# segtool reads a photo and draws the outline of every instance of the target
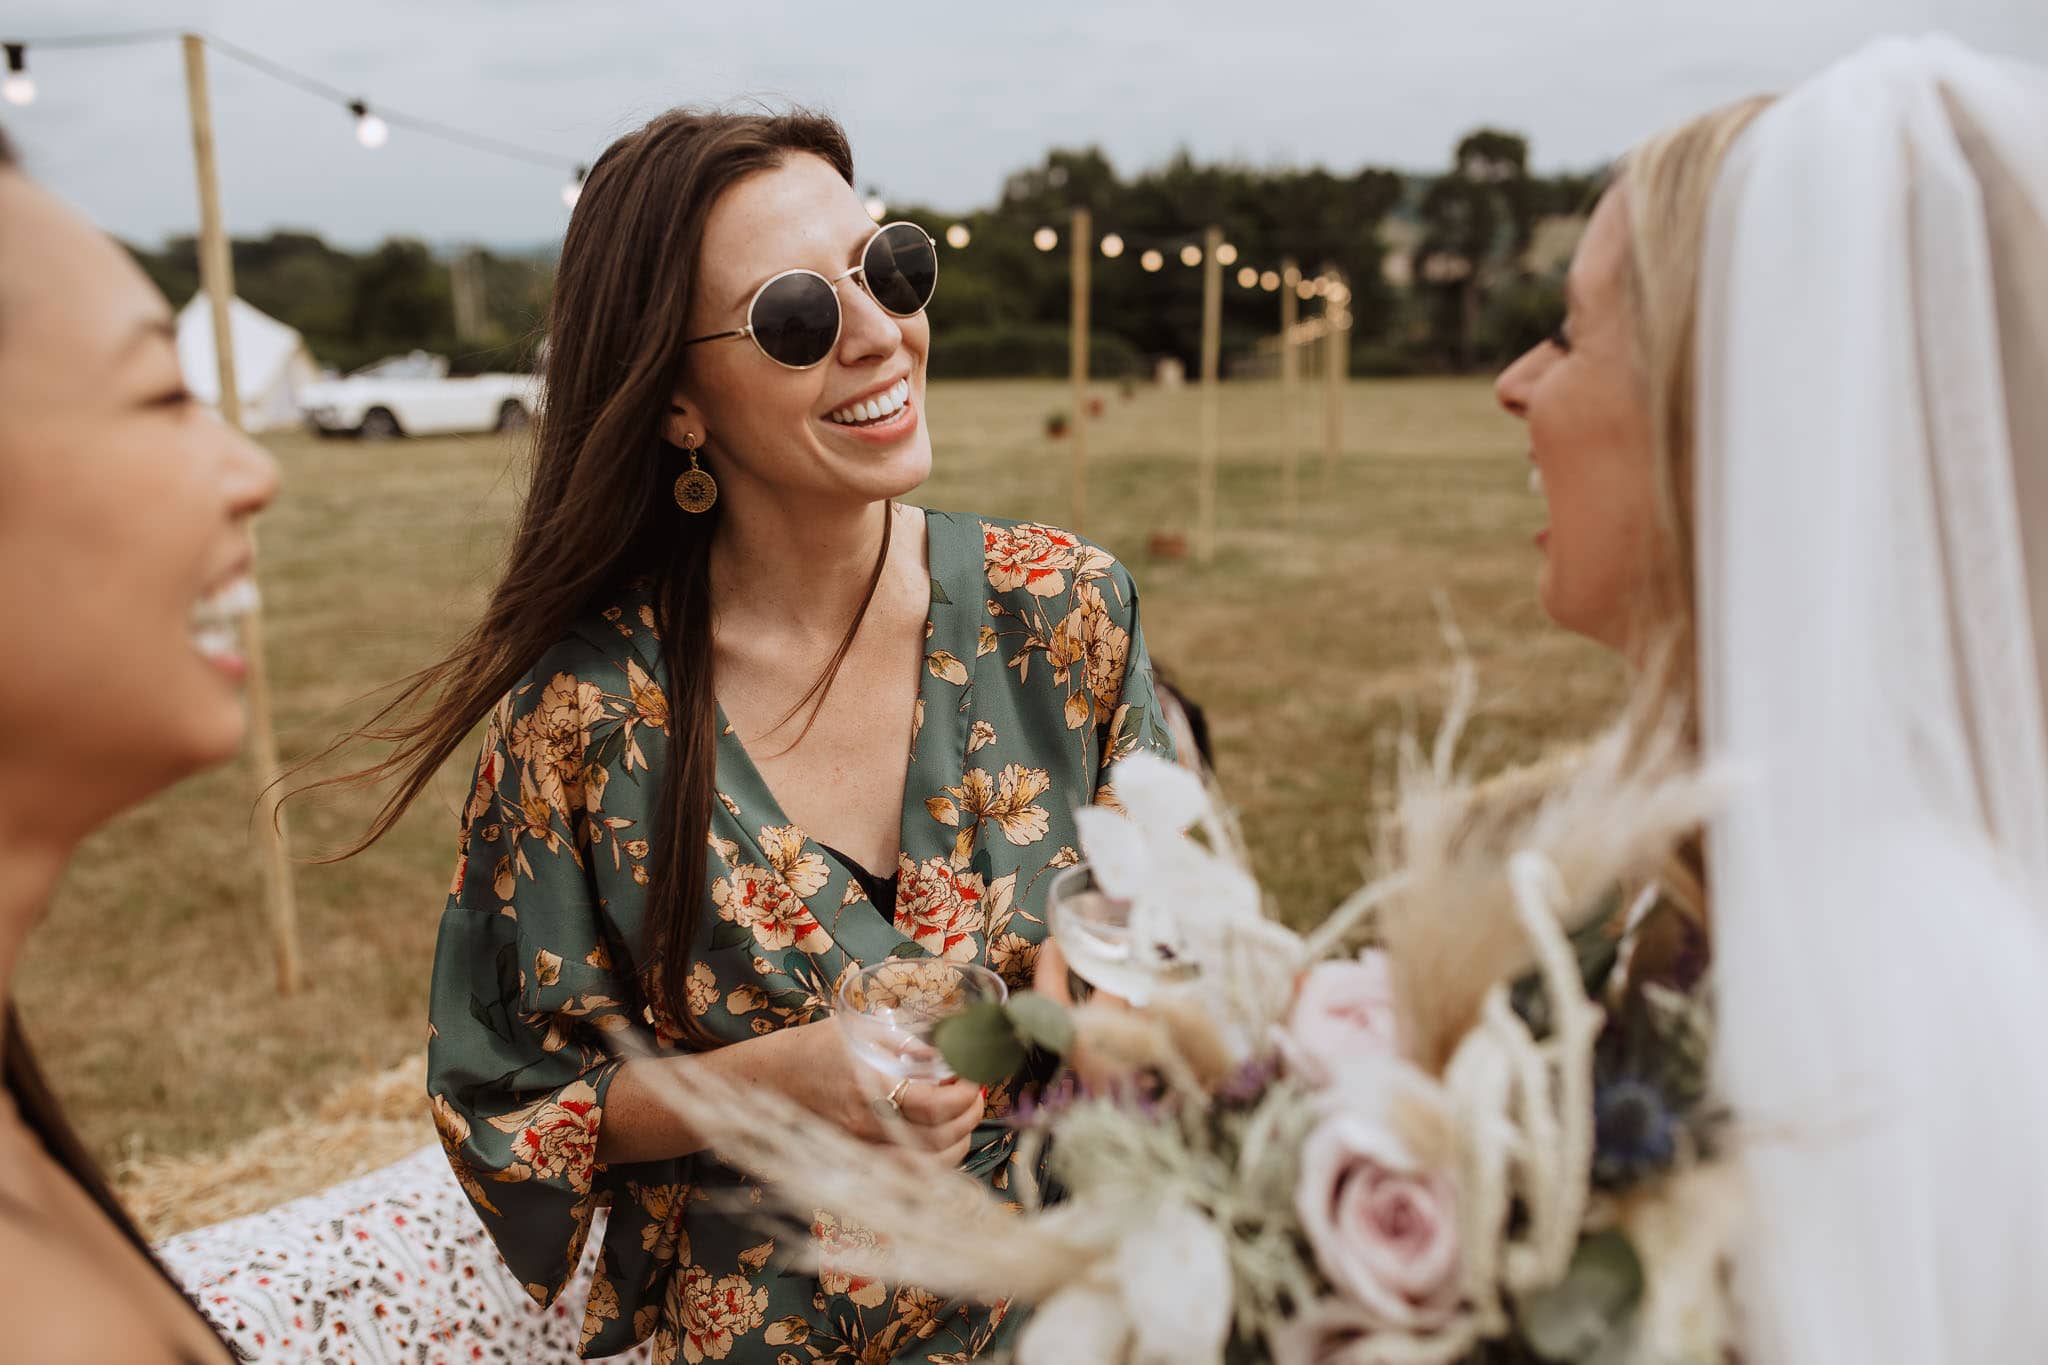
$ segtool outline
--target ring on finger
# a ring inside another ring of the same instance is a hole
[[[906,1077],[899,1080],[893,1089],[883,1098],[873,1101],[873,1107],[879,1116],[902,1118],[901,1096],[912,1081]]]

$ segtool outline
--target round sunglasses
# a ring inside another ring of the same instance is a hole
[[[859,265],[832,279],[804,267],[786,270],[770,278],[755,292],[747,309],[747,326],[684,340],[685,347],[719,339],[749,337],[769,360],[790,369],[807,369],[824,361],[837,345],[843,318],[836,285],[855,277],[882,310],[900,319],[914,316],[927,306],[935,291],[938,263],[935,241],[917,224],[899,220],[879,227],[863,246]]]

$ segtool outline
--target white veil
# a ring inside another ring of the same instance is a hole
[[[1733,808],[1708,837],[1720,1010],[1717,1079],[1735,1111],[1750,1205],[1735,1270],[1745,1360],[1915,1365],[2048,1360],[2048,730],[2043,710],[2048,624],[2048,74],[1937,39],[1878,42],[1766,109],[1736,146],[1720,178],[1709,228],[1699,338],[1700,643],[1705,744],[1741,774]]]

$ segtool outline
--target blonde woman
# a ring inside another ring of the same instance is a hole
[[[1541,598],[1556,621],[1636,658],[1694,719],[1706,755],[1732,761],[1739,785],[1701,845],[1718,991],[1717,1084],[1734,1111],[1746,1205],[1734,1262],[1747,1360],[1954,1363],[2048,1358],[2048,1303],[2035,1282],[2048,1250],[2048,1088],[2035,1057],[2048,1022],[2048,780],[2042,655],[2048,639],[2048,161],[2048,75],[1934,40],[1877,43],[1776,102],[1747,101],[1658,136],[1630,155],[1597,210],[1571,269],[1564,326],[1499,378],[1500,401],[1525,422],[1550,513],[1542,545]]]

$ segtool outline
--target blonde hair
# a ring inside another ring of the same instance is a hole
[[[1656,620],[1656,645],[1648,654],[1643,682],[1656,702],[1648,711],[1667,717],[1676,709],[1695,730],[1696,685],[1695,502],[1696,333],[1707,221],[1715,185],[1730,148],[1774,97],[1758,96],[1719,108],[1654,136],[1629,153],[1619,167],[1613,192],[1622,194],[1630,243],[1624,295],[1631,319],[1652,437],[1652,463],[1660,520],[1660,556],[1645,604]]]
[[[1623,158],[1612,191],[1623,195],[1629,246],[1623,294],[1635,337],[1636,361],[1650,424],[1652,469],[1659,520],[1658,555],[1642,606],[1651,618],[1641,675],[1630,709],[1638,745],[1650,745],[1657,730],[1676,724],[1690,743],[1698,734],[1698,686],[1695,492],[1696,342],[1708,218],[1716,183],[1731,147],[1774,97],[1760,96],[1727,105],[1653,136]],[[1704,860],[1697,840],[1687,840],[1666,862],[1658,877],[1671,898],[1704,922],[1707,912]]]

